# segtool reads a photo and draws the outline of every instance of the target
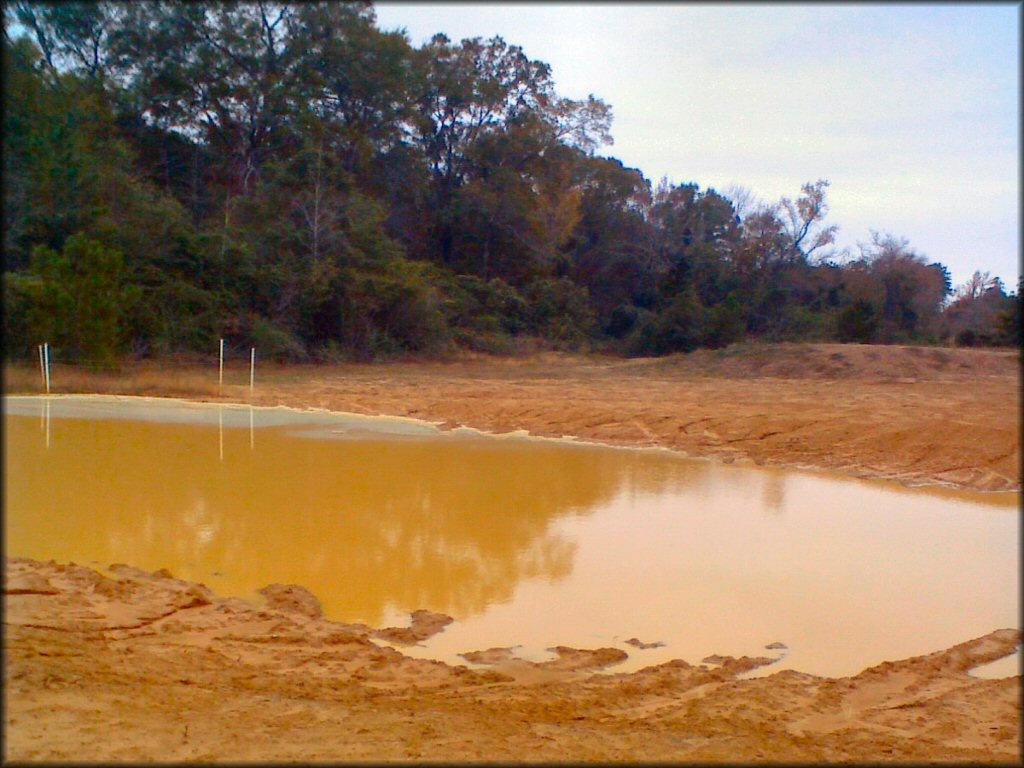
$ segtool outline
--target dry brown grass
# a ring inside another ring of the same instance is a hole
[[[50,391],[57,394],[114,394],[148,396],[189,397],[218,397],[217,369],[192,365],[168,366],[150,362],[121,366],[119,370],[105,370],[95,371],[65,364],[51,364]],[[28,365],[6,362],[4,366],[4,390],[10,394],[40,394],[44,389],[39,368]],[[231,382],[243,375],[232,370]]]
[[[1014,376],[1019,374],[1021,359],[1018,349],[973,349],[855,344],[743,343],[720,350],[702,350],[659,358],[624,359],[612,356],[545,352],[514,356],[493,356],[468,352],[441,359],[400,358],[378,363],[284,364],[266,360],[256,366],[256,395],[263,385],[292,388],[319,381],[419,375],[470,375],[496,379],[521,377],[558,378],[584,369],[599,370],[620,377],[716,378],[738,380],[753,378],[843,380],[852,379],[942,381]],[[219,386],[216,361],[187,357],[170,357],[157,360],[123,360],[116,369],[99,370],[57,361],[51,362],[51,392],[61,394],[106,394],[206,398],[248,399],[248,361],[230,361],[225,364],[223,387]],[[4,362],[4,390],[11,394],[37,394],[44,391],[39,368],[34,362]]]

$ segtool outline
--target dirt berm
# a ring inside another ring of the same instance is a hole
[[[469,358],[447,363],[402,363],[324,367],[267,367],[252,395],[246,386],[226,386],[222,398],[267,405],[309,406],[360,413],[409,416],[497,432],[524,429],[537,436],[569,436],[613,444],[662,446],[692,455],[823,468],[863,477],[887,477],[909,484],[938,483],[979,490],[1020,490],[1020,357],[1017,351],[827,344],[743,345],[664,358],[628,360],[548,354],[521,359]]]

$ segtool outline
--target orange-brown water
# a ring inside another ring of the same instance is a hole
[[[849,675],[877,662],[938,650],[998,628],[1019,626],[1017,494],[986,495],[835,478],[827,475],[720,465],[656,451],[622,450],[544,441],[438,432],[427,424],[316,413],[105,398],[5,398],[5,554],[105,566],[119,561],[205,583],[220,593],[253,598],[255,590],[269,582],[300,583],[321,598],[328,617],[380,626],[404,622],[405,612],[420,608],[451,614],[457,622],[410,654],[459,662],[461,652],[518,644],[522,656],[542,660],[549,645],[622,647],[631,657],[614,670],[633,669],[673,658],[697,662],[709,653],[782,656],[766,673],[787,667],[822,675]],[[664,646],[639,650],[624,641],[633,637]],[[788,649],[768,651],[763,646],[777,641]]]

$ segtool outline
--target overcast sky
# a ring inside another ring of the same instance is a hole
[[[872,229],[906,238],[915,250],[948,266],[957,285],[977,269],[1001,276],[1008,290],[1015,290],[1020,269],[1020,5],[1009,4],[853,4],[523,3],[379,3],[374,4],[381,29],[404,28],[417,47],[438,31],[457,41],[467,37],[499,35],[552,67],[558,94],[577,99],[592,93],[612,106],[614,145],[598,150],[642,171],[648,179],[698,183],[702,189],[743,185],[766,202],[799,195],[802,182],[829,179],[830,222],[840,225],[839,243],[857,253],[856,243],[869,241]]]

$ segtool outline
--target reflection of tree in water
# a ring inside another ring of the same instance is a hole
[[[298,456],[293,473],[304,492],[295,494],[296,485],[277,489],[268,509],[291,508],[289,541],[299,546],[294,556],[318,560],[321,581],[333,578],[354,586],[339,597],[338,608],[346,614],[361,606],[428,607],[464,616],[483,610],[488,604],[509,599],[517,583],[526,578],[560,579],[570,573],[576,546],[548,530],[553,519],[570,512],[588,513],[616,493],[628,458],[621,453],[515,441],[393,441],[339,442],[307,440],[289,443]],[[274,459],[260,450],[253,468]],[[241,523],[251,529],[261,522],[248,516]],[[249,530],[238,537],[262,539],[262,535]],[[330,528],[336,535],[323,535]]]
[[[553,520],[568,513],[588,514],[626,487],[633,492],[653,492],[679,481],[680,464],[671,457],[515,440],[326,440],[288,437],[278,430],[261,430],[251,452],[247,429],[225,430],[225,462],[219,462],[217,428],[111,420],[99,422],[63,420],[59,444],[23,469],[43,487],[47,467],[64,466],[65,482],[46,500],[44,513],[57,520],[69,542],[88,539],[93,528],[116,533],[117,549],[107,545],[98,557],[172,569],[204,564],[254,588],[272,580],[304,584],[320,596],[331,613],[375,622],[387,608],[429,608],[465,617],[511,597],[517,583],[528,578],[561,579],[571,572],[576,545],[549,530]]]

